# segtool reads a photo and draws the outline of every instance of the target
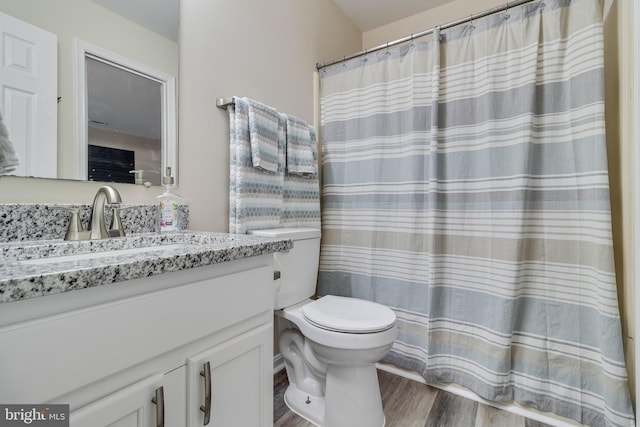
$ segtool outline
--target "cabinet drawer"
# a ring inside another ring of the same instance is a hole
[[[260,267],[251,270],[197,282],[36,320],[7,326],[0,329],[0,403],[44,402],[179,347],[212,334],[243,320],[272,309],[272,268]],[[147,278],[153,280],[163,275]],[[116,286],[127,286],[126,282]]]

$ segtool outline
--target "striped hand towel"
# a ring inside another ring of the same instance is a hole
[[[278,171],[278,143],[279,133],[278,129],[279,117],[278,111],[273,108],[259,102],[245,98],[249,108],[249,124],[251,151],[252,161],[253,167],[275,173]]]
[[[309,175],[315,175],[317,172],[317,159],[315,141],[315,130],[304,121],[292,115],[286,115],[286,148],[287,162],[286,166],[288,174]]]

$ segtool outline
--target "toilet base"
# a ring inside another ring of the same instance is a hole
[[[375,365],[358,367],[348,367],[330,366],[327,378],[327,389],[330,402],[326,401],[324,397],[309,396],[309,394],[298,389],[295,384],[290,383],[285,393],[284,398],[286,405],[295,413],[316,426],[321,427],[384,427],[386,422],[382,407]],[[326,413],[327,405],[330,410]]]
[[[327,372],[325,402],[326,410],[324,420],[326,427],[385,427],[385,419],[376,368],[372,363],[358,366],[329,365]]]
[[[325,399],[322,397],[310,396],[306,393],[298,389],[295,384],[290,384],[287,388],[284,397],[285,404],[295,413],[318,427],[323,427],[323,423],[325,408]]]

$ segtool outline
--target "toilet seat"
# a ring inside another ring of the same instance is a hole
[[[354,298],[327,295],[302,307],[302,312],[305,319],[315,326],[326,330],[345,333],[364,334],[384,331],[393,327],[396,319],[395,313],[389,308],[383,305],[370,301]]]

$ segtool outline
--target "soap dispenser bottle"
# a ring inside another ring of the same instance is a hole
[[[166,167],[166,174],[162,179],[163,193],[157,197],[158,203],[158,216],[159,232],[171,232],[180,230],[179,215],[179,207],[182,203],[181,197],[173,192],[174,188],[174,179],[171,175],[171,167]]]

